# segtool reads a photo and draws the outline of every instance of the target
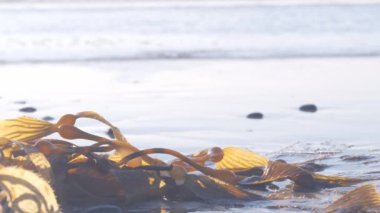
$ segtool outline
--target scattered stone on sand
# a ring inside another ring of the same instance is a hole
[[[357,155],[352,155],[354,156],[348,155],[343,155],[345,156],[341,156],[340,159],[344,161],[351,161],[349,162],[361,161],[368,160],[374,158],[373,156]]]
[[[303,105],[298,109],[301,111],[305,112],[309,112],[313,113],[317,111],[317,106],[313,104],[305,104],[307,105]]]
[[[264,115],[262,113],[258,112],[253,112],[255,113],[251,113],[246,116],[248,119],[263,119]]]
[[[45,116],[41,119],[45,121],[50,121],[54,120],[54,117],[49,116]]]
[[[114,139],[115,137],[111,128],[110,127],[106,133],[110,138]]]
[[[21,112],[32,113],[36,111],[36,108],[32,107],[25,107],[18,110]]]
[[[18,104],[19,104],[23,105],[27,103],[26,101],[22,100],[18,101],[16,101],[13,103]]]

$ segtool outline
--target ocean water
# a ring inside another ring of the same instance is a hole
[[[380,4],[320,4],[260,5],[248,2],[241,4],[232,2],[228,3],[214,4],[197,3],[193,4],[175,4],[168,2],[132,4],[102,4],[95,6],[90,3],[56,3],[22,4],[2,3],[0,7],[0,62],[49,62],[92,61],[119,61],[137,59],[200,59],[205,58],[222,59],[231,58],[238,59],[311,57],[376,56],[380,55]]]
[[[64,114],[90,110],[100,113],[121,130],[132,144],[141,149],[156,147],[171,148],[187,154],[215,146],[225,147],[232,146],[247,148],[274,159],[283,159],[289,162],[301,162],[318,158],[317,163],[330,165],[321,173],[366,178],[379,178],[380,154],[380,111],[379,59],[380,47],[380,4],[278,4],[262,5],[248,2],[240,3],[226,1],[222,3],[178,3],[159,2],[97,4],[69,2],[61,3],[0,3],[0,88],[0,119],[14,118],[23,115],[39,118],[50,115],[56,121]],[[205,212],[317,212],[356,186],[327,189],[311,194],[305,193],[294,194],[292,198],[284,200],[242,202],[232,201],[202,203],[194,202],[159,202],[139,203],[131,208],[131,212],[184,212],[200,211]],[[85,119],[77,123],[81,129],[104,137],[108,127]],[[318,106],[318,113],[302,113],[297,107],[311,102]],[[252,120],[245,117],[252,112],[263,112],[264,120]],[[37,111],[31,114],[21,113],[19,109],[26,106],[36,107]],[[347,156],[358,157],[359,161],[347,161]],[[74,141],[79,145],[91,144],[90,141]],[[168,160],[173,158],[160,154],[160,159]],[[380,181],[371,181],[379,190]]]

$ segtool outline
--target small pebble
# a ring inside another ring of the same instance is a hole
[[[262,113],[256,112],[255,113],[251,113],[246,116],[247,118],[252,119],[263,119],[264,115]]]
[[[114,139],[115,137],[111,128],[110,127],[106,133],[110,138]]]
[[[54,120],[54,117],[49,116],[45,116],[41,119],[45,121],[50,121]]]
[[[313,113],[317,111],[317,106],[313,104],[305,104],[307,105],[303,105],[298,109],[301,111],[305,112],[309,112]]]
[[[19,109],[20,112],[24,112],[31,113],[36,111],[36,108],[32,107],[26,107]]]
[[[368,160],[374,158],[373,156],[357,155],[349,156],[351,155],[343,155],[345,156],[341,156],[340,159],[344,161],[352,161],[350,162],[361,161]]]

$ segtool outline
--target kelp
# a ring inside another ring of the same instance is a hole
[[[363,212],[380,212],[380,194],[376,190],[375,185],[370,184],[368,185],[361,186],[351,191],[344,195],[340,198],[324,209],[323,212],[329,213],[340,212],[350,213]]]
[[[5,167],[0,169],[0,185],[1,189],[5,191],[7,202],[7,207],[13,212],[30,212],[53,213],[61,211],[58,204],[53,190],[47,182],[36,174],[28,170],[23,169],[18,167]]]
[[[222,160],[216,163],[216,168],[221,169],[225,169],[237,171],[241,171],[256,167],[263,167],[267,166],[269,160],[267,158],[249,150],[235,147],[228,147],[223,149],[224,156]]]
[[[317,165],[308,163],[290,164],[281,160],[273,161],[252,151],[237,147],[214,147],[189,155],[185,155],[175,150],[163,148],[153,148],[140,150],[129,142],[117,127],[96,112],[86,111],[75,114],[64,114],[56,123],[52,123],[28,117],[0,121],[0,201],[4,210],[19,212],[97,211],[107,206],[118,211],[126,211],[129,205],[153,199],[182,201],[187,200],[194,200],[208,202],[221,199],[236,200],[261,200],[284,199],[290,196],[281,196],[277,182],[288,179],[294,184],[293,190],[315,190],[326,188],[347,186],[371,180],[319,174],[314,171],[322,171]],[[321,211],[328,212],[336,212],[342,209],[347,212],[379,210],[380,197],[373,186],[363,186],[349,193]],[[104,124],[111,129],[115,139],[95,135],[84,131],[76,126],[76,120],[91,119]],[[167,162],[149,157],[153,153],[169,154],[177,159]],[[82,139],[92,141],[92,145],[80,146],[72,141]],[[48,139],[44,137],[58,133],[61,138]],[[270,195],[255,190],[271,191]],[[294,192],[287,189],[288,194]]]
[[[318,174],[312,172],[304,169],[294,164],[289,164],[285,162],[281,161],[269,161],[268,165],[265,170],[260,180],[254,181],[250,183],[246,183],[246,185],[258,185],[272,182],[277,181],[281,181],[285,179],[288,179],[294,182],[299,188],[296,189],[307,190],[314,190],[323,188],[336,187],[349,186],[353,184],[369,181],[370,179],[351,178],[347,177],[335,176],[330,176]]]

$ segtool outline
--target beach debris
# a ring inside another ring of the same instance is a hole
[[[314,172],[323,170],[326,166],[317,164],[313,161],[291,164],[281,160],[273,160],[247,149],[236,147],[212,147],[189,155],[185,155],[175,150],[164,148],[152,148],[141,150],[129,143],[120,130],[96,112],[86,111],[75,114],[65,114],[55,123],[24,116],[14,119],[0,121],[0,200],[2,209],[17,212],[71,212],[74,208],[81,212],[100,212],[104,211],[125,212],[130,205],[150,200],[199,201],[208,202],[221,199],[236,200],[261,200],[288,199],[292,193],[303,191],[313,192],[322,188],[344,187],[376,179],[366,179],[324,175]],[[76,124],[77,119],[92,119],[108,126],[114,137],[102,137],[81,130]],[[377,207],[377,197],[373,195],[360,203],[360,211]],[[166,161],[150,157],[150,154],[164,154],[174,156],[176,160]],[[346,204],[343,199],[325,209],[329,212],[337,206],[344,204],[347,209],[354,209],[358,207]],[[286,186],[289,196],[277,192],[283,189],[276,184],[286,179],[290,180]],[[93,144],[81,146],[72,141],[77,139],[88,140]],[[372,195],[371,189],[358,189],[359,192],[365,190]],[[44,138],[56,134],[56,138]],[[290,191],[288,185],[294,186]],[[16,189],[17,193],[9,193]],[[264,192],[274,192],[269,195]]]
[[[324,212],[329,213],[343,212],[347,213],[366,212],[380,212],[380,194],[376,190],[376,186],[372,184],[361,186],[351,191],[344,195],[340,198],[324,209]]]
[[[317,106],[313,104],[306,104],[299,107],[299,109],[300,111],[312,113],[317,112]]]
[[[33,107],[22,107],[24,108],[20,108],[19,111],[22,112],[28,113],[32,113],[36,111],[37,111],[37,109]]]
[[[260,167],[264,167],[268,165],[269,159],[254,152],[247,149],[240,148],[236,147],[227,147],[223,149],[224,156],[223,159],[216,163],[216,168],[221,169],[226,169],[234,171],[242,171],[253,168]]]
[[[287,179],[293,181],[297,188],[294,189],[301,190],[316,190],[326,188],[348,186],[359,183],[371,180],[369,179],[351,178],[347,177],[335,176],[331,176],[323,175],[311,172],[300,167],[294,164],[289,164],[281,160],[275,161],[269,161],[268,165],[265,170],[262,176],[262,180],[254,181],[250,183],[245,183],[245,185],[256,185],[265,184],[270,182],[281,181]]]
[[[53,190],[46,180],[43,179],[33,172],[19,167],[4,167],[0,169],[0,187],[2,191],[6,197],[6,208],[13,212],[32,212],[51,213],[60,212],[60,208],[59,206]]]
[[[264,116],[263,113],[257,112],[253,112],[255,113],[251,113],[246,116],[248,119],[263,119]]]

